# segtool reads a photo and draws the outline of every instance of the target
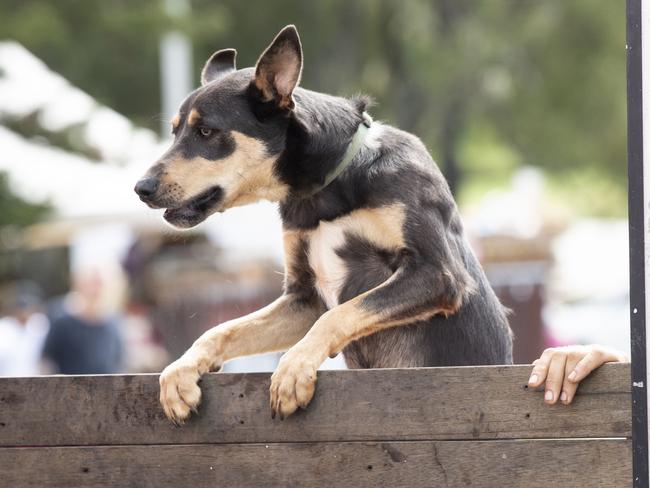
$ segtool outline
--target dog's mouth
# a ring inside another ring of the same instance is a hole
[[[223,198],[224,192],[220,186],[212,186],[191,199],[184,202],[180,205],[175,207],[168,207],[165,211],[163,216],[165,220],[175,227],[184,228],[188,228],[196,226],[204,220],[215,211],[218,204]]]

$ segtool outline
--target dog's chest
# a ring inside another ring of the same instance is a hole
[[[333,221],[321,221],[318,227],[308,232],[306,236],[308,244],[308,262],[313,273],[316,289],[328,308],[338,306],[341,293],[346,284],[353,281],[357,283],[354,293],[360,293],[370,288],[358,283],[362,281],[376,286],[372,275],[380,274],[384,280],[390,273],[384,256],[396,252],[404,245],[403,232],[404,209],[402,205],[392,205],[373,209],[360,209]],[[364,276],[350,276],[351,272]]]
[[[344,260],[336,253],[345,246],[345,227],[334,222],[321,222],[319,226],[309,234],[309,264],[314,274],[316,289],[328,308],[332,308],[338,305],[338,297],[347,277],[347,270]]]

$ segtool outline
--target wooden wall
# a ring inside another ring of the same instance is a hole
[[[543,392],[526,388],[530,366],[438,368],[320,372],[316,395],[308,408],[285,420],[271,419],[268,403],[269,374],[210,374],[202,380],[204,400],[198,414],[182,427],[175,427],[164,418],[158,403],[157,375],[0,378],[0,487],[215,487],[219,486],[444,487],[622,487],[631,485],[631,418],[629,364],[606,365],[581,385],[573,406],[546,406],[542,399]]]

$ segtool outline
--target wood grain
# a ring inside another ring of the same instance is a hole
[[[125,446],[49,448],[1,448],[2,485],[15,488],[68,487],[190,487],[195,488],[224,486],[247,487],[336,487],[426,487],[545,488],[552,487],[573,488],[596,487],[619,488],[631,485],[631,440],[587,440],[471,441],[425,441],[370,443],[306,443],[158,446]]]
[[[184,427],[174,427],[164,417],[158,402],[158,375],[0,378],[0,446],[62,446],[144,444],[260,443],[281,442],[485,439],[600,437],[627,437],[631,436],[630,377],[629,364],[609,364],[597,371],[581,385],[573,405],[549,407],[542,402],[542,391],[530,391],[525,385],[531,366],[434,368],[319,372],[316,396],[308,408],[283,421],[271,419],[268,404],[269,374],[209,374],[202,381],[204,399],[198,413]]]

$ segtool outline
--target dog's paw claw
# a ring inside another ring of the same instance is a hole
[[[289,352],[281,361],[272,377],[270,391],[270,403],[273,419],[277,413],[281,421],[295,412],[299,408],[305,409],[313,397],[316,379],[316,368],[308,362],[294,359]]]
[[[182,426],[191,413],[196,413],[201,400],[201,391],[197,383],[200,377],[199,371],[197,367],[186,361],[180,359],[170,365],[161,373],[160,380],[160,402],[167,417],[175,426]]]

